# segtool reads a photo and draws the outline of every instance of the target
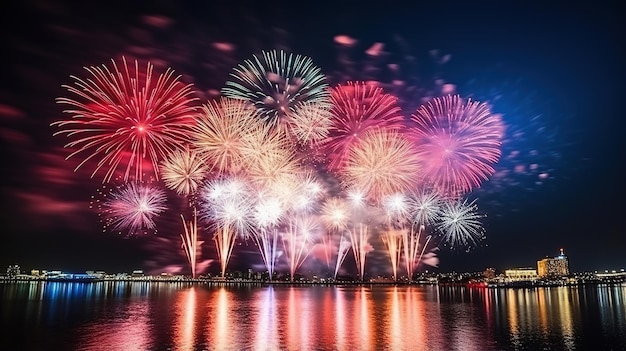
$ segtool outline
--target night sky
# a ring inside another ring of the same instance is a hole
[[[99,2],[20,1],[0,4],[3,56],[0,72],[0,144],[3,155],[0,268],[16,263],[26,269],[99,270],[118,272],[139,269],[154,271],[186,269],[176,229],[166,222],[154,236],[127,239],[103,230],[97,215],[89,208],[91,197],[101,185],[101,178],[90,178],[90,169],[74,171],[77,159],[66,160],[65,137],[53,137],[51,122],[67,117],[54,99],[67,93],[60,85],[71,83],[70,75],[85,75],[84,66],[98,66],[124,55],[171,67],[193,85],[202,99],[214,98],[234,66],[262,50],[281,49],[311,57],[326,75],[331,85],[349,80],[376,80],[399,98],[405,114],[413,112],[424,96],[437,95],[443,84],[453,84],[461,96],[490,103],[493,112],[502,115],[507,130],[502,147],[502,157],[491,180],[472,193],[485,217],[486,243],[470,251],[439,250],[439,271],[471,271],[535,266],[538,259],[566,250],[572,271],[582,271],[626,268],[626,236],[623,223],[624,116],[621,93],[624,76],[625,19],[616,2],[594,2],[563,7],[525,2],[468,3],[443,2],[396,6],[391,2],[380,3],[380,7],[359,5],[334,7],[303,3],[292,9],[264,1],[252,7],[212,7],[194,2],[158,1]],[[260,257],[254,248],[244,243],[235,248],[232,269],[259,267]],[[390,271],[383,247],[368,257],[367,270],[373,273]],[[357,41],[349,48],[334,42],[337,35],[345,35]],[[382,52],[374,58],[365,52],[377,43],[383,44]],[[216,258],[214,250],[205,250],[205,259]]]

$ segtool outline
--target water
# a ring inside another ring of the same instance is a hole
[[[626,350],[626,285],[596,285],[523,289],[493,289],[456,287],[375,285],[371,286],[266,286],[262,285],[214,286],[186,283],[116,282],[79,283],[20,282],[0,284],[0,350],[309,350]]]

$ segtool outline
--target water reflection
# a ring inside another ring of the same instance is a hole
[[[80,283],[23,282],[19,283],[0,283],[0,348],[8,345],[21,335],[19,349],[119,350],[355,350],[461,350],[470,349],[491,350],[514,349],[626,349],[626,285],[608,285],[522,289],[475,289],[463,287],[411,286],[209,286],[178,283],[116,282]]]
[[[278,321],[276,309],[277,304],[275,298],[273,286],[270,286],[266,289],[258,291],[258,295],[254,300],[254,308],[258,310],[257,319],[257,328],[253,328],[254,342],[254,348],[258,350],[266,349],[271,345],[279,345],[278,332]]]
[[[174,341],[176,350],[186,351],[194,349],[195,342],[195,338],[197,302],[196,291],[197,287],[193,286],[187,290],[180,293],[176,304],[177,308],[175,312],[177,315],[177,319],[175,323],[175,341]]]

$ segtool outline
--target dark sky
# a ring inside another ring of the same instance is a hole
[[[52,136],[51,122],[65,117],[54,99],[66,93],[60,85],[70,83],[70,75],[83,75],[83,66],[101,65],[124,54],[171,67],[193,84],[205,100],[222,87],[232,67],[262,50],[283,49],[311,57],[333,83],[351,80],[403,81],[403,86],[389,86],[409,113],[418,105],[420,98],[437,91],[441,82],[455,85],[460,95],[492,104],[493,111],[502,115],[507,128],[501,159],[493,178],[472,194],[487,217],[484,222],[487,236],[486,244],[469,252],[439,251],[440,271],[472,271],[492,267],[499,269],[535,265],[537,260],[565,248],[573,271],[626,268],[626,235],[622,221],[624,185],[622,171],[624,159],[622,92],[625,56],[624,17],[615,2],[591,2],[585,5],[560,6],[526,2],[504,2],[474,3],[442,2],[397,6],[387,1],[377,7],[360,5],[323,6],[312,3],[291,9],[265,2],[250,7],[213,7],[195,2],[157,1],[96,2],[21,1],[0,4],[3,63],[0,69],[0,142],[3,156],[0,267],[15,263],[27,268],[75,270],[102,269],[109,271],[157,270],[186,263],[168,222],[154,237],[127,239],[103,231],[97,216],[88,206],[101,182],[89,178],[89,171],[74,172],[75,162],[65,160],[64,140]],[[245,268],[260,259],[253,249],[244,245],[236,247],[232,267]],[[372,272],[389,270],[382,250],[367,262]],[[347,35],[357,41],[350,49],[333,42],[336,35]],[[376,43],[383,43],[383,54],[371,59],[364,52]],[[400,68],[396,73],[388,71],[391,63]],[[207,249],[206,258],[216,257],[214,252]],[[219,44],[228,44],[232,50],[224,51]]]

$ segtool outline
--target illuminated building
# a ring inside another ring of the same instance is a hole
[[[6,276],[10,278],[14,278],[21,274],[21,273],[19,265],[10,265],[9,267],[8,265]]]
[[[487,279],[491,279],[495,278],[496,274],[495,273],[495,268],[487,268],[483,273],[483,277]]]
[[[537,279],[538,275],[537,274],[537,270],[533,268],[516,268],[510,269],[505,270],[505,276],[506,280],[511,281],[531,281]]]
[[[547,257],[541,260],[537,261],[537,268],[538,274],[540,278],[549,277],[564,277],[569,275],[569,269],[568,260],[566,255],[564,255],[563,249],[560,249],[560,254],[555,257]]]

